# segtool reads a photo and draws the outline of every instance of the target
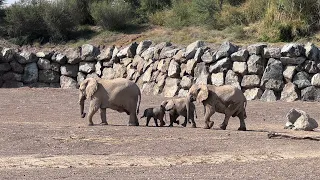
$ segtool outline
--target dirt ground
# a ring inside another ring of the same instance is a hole
[[[207,130],[203,129],[203,105],[197,104],[198,119],[196,121],[199,128],[192,128],[189,124],[185,129],[178,125],[174,127],[145,127],[145,119],[141,119],[139,127],[127,127],[128,116],[124,113],[119,113],[111,110],[107,110],[108,126],[87,126],[87,120],[81,119],[77,102],[78,94],[76,90],[19,88],[21,89],[0,89],[0,179],[125,179],[267,179],[319,179],[320,171],[320,142],[308,140],[276,139],[267,139],[268,130],[299,136],[320,136],[320,132],[295,132],[283,129],[286,120],[285,115],[292,108],[299,108],[306,111],[317,120],[320,116],[319,103],[303,102],[299,101],[291,103],[281,102],[268,103],[257,101],[249,101],[247,108],[248,117],[246,121],[248,131],[244,132],[237,131],[239,120],[235,118],[230,119],[228,129],[224,131],[217,128],[224,117],[220,114],[215,114],[212,119],[215,119],[214,129]],[[143,95],[140,113],[146,108],[159,105],[164,98],[160,96],[149,96]],[[99,114],[95,114],[94,119],[95,124],[100,123]],[[150,125],[154,126],[153,120]]]

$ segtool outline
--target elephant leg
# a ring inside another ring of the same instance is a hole
[[[192,114],[191,119],[192,124],[192,128],[196,128],[196,124],[194,120],[194,114]]]
[[[146,125],[147,127],[149,124],[149,120],[150,122],[151,117],[147,116]]]
[[[215,112],[215,108],[209,105],[206,105],[205,108],[205,114],[204,118],[205,120],[205,124],[204,129],[209,129],[213,127],[214,123],[213,120],[211,123],[210,118]]]
[[[99,107],[98,103],[95,101],[91,101],[90,104],[88,115],[89,126],[93,126],[93,123],[92,118],[94,114],[98,111]]]
[[[139,124],[138,119],[136,114],[136,110],[134,110],[130,112],[130,115],[129,122],[128,126],[139,126]]]
[[[100,113],[101,121],[101,125],[108,125],[106,118],[106,108],[100,108]]]
[[[158,127],[158,123],[156,118],[153,118],[155,123],[156,127]]]
[[[173,125],[173,123],[175,123],[179,124],[179,121],[177,120],[178,116],[175,114],[169,114],[170,116],[170,122],[169,127],[172,127]]]
[[[240,104],[238,103],[233,104],[229,105],[227,109],[225,111],[225,117],[223,122],[220,126],[221,129],[225,130],[228,124],[228,122],[231,116],[235,114],[238,111],[239,107]]]
[[[184,122],[185,123],[180,124],[184,127],[186,127],[188,121],[186,116]]]
[[[245,119],[245,112],[243,111],[240,113],[239,113],[238,117],[240,121],[240,128],[239,126],[238,130],[245,131],[246,131],[246,127],[244,119]]]
[[[169,127],[173,127],[173,122],[174,116],[171,114],[169,114],[170,122]]]
[[[160,127],[162,127],[166,124],[165,123],[163,119],[163,117],[158,119],[160,120]]]
[[[220,124],[220,129],[225,130],[226,130],[226,128],[228,124],[228,122],[231,116],[228,114],[226,114],[224,120],[222,124]]]

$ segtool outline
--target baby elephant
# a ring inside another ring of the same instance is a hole
[[[165,121],[164,123],[163,118],[165,118],[165,109],[160,107],[157,107],[153,108],[148,108],[144,110],[143,116],[140,117],[140,119],[145,117],[147,118],[146,125],[147,126],[148,126],[150,119],[153,118],[155,123],[156,127],[158,127],[158,123],[157,120],[160,120],[160,127],[164,126],[165,125]]]

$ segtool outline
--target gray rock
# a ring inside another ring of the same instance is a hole
[[[197,62],[201,62],[202,58],[202,56],[203,56],[205,51],[203,50],[205,49],[199,48],[198,48],[195,54],[194,58]]]
[[[139,63],[144,62],[144,59],[138,55],[137,55],[133,58],[132,65],[133,67],[137,67]]]
[[[93,62],[80,62],[79,65],[79,71],[86,73],[89,73],[87,74],[94,72],[95,70],[95,63]]]
[[[17,54],[17,61],[21,64],[26,64],[36,62],[38,61],[38,57],[33,53],[28,51],[23,50],[18,56]]]
[[[78,72],[77,75],[77,80],[79,86],[86,78],[86,75],[84,73],[80,72]]]
[[[19,88],[24,86],[25,85],[21,82],[15,81],[5,81],[2,86],[2,88]]]
[[[281,98],[279,98],[283,101],[290,102],[292,102],[298,99],[299,97],[297,92],[298,90],[295,84],[288,82],[290,83],[287,83],[283,89],[283,91],[281,93]]]
[[[24,67],[16,61],[11,61],[10,64],[12,71],[16,72],[17,73],[23,73],[24,69]]]
[[[220,86],[224,84],[224,73],[222,72],[218,72],[220,73],[212,73],[211,76],[211,84],[216,86]]]
[[[40,70],[39,73],[39,82],[48,83],[58,83],[60,80],[60,74],[54,71],[50,70]]]
[[[171,46],[171,43],[169,42],[164,42],[160,43],[156,45],[155,44],[154,59],[159,60],[161,58],[161,54],[162,50],[166,47]]]
[[[229,57],[225,57],[227,58],[224,58],[215,62],[214,64],[210,65],[209,70],[210,73],[227,72],[230,68],[231,70],[232,64],[232,62],[230,58]]]
[[[302,65],[304,67],[302,67],[305,71],[309,73],[314,74],[319,72],[319,68],[317,67],[317,63],[314,61],[310,60],[306,60]]]
[[[100,61],[97,61],[96,65],[95,63],[95,72],[98,76],[99,78],[102,74],[102,65]]]
[[[200,75],[199,73],[199,77],[198,75],[196,79],[195,77],[195,84],[203,84],[207,85],[208,83],[209,78],[209,74],[207,73],[201,73]]]
[[[287,57],[299,57],[305,55],[305,50],[303,46],[304,45],[294,43],[290,43],[285,45],[284,45],[281,50],[281,55]]]
[[[180,86],[184,89],[188,89],[192,86],[193,78],[190,76],[183,76],[181,82],[180,81]]]
[[[280,60],[281,61],[283,65],[299,65],[303,63],[306,59],[306,58],[301,56],[299,57],[281,57]]]
[[[261,101],[268,102],[274,102],[278,99],[277,98],[273,90],[267,89],[266,89],[260,98]]]
[[[188,62],[186,61],[189,60],[184,57],[185,53],[185,50],[183,49],[179,50],[172,58],[174,60],[180,63]]]
[[[148,61],[144,63],[143,70],[144,73],[147,69],[147,68],[152,67],[153,70],[153,64],[154,66],[153,62],[154,61],[150,59],[149,61],[148,59]]]
[[[284,85],[283,78],[283,70],[282,63],[278,60],[271,58],[270,58],[268,62],[267,66],[262,77],[260,86],[264,88],[265,89],[271,89],[275,91],[281,91]]]
[[[62,89],[76,89],[78,88],[78,84],[76,80],[70,77],[64,76],[62,75],[60,78],[60,85]]]
[[[163,91],[163,95],[166,97],[173,97],[178,94],[179,89],[180,79],[172,78],[167,78],[165,82],[165,85]]]
[[[222,43],[218,50],[216,54],[216,59],[218,60],[229,56],[238,50],[238,47],[229,42],[226,42]]]
[[[133,80],[134,78],[135,73],[136,73],[135,69],[127,69],[127,77],[126,78],[130,80]]]
[[[102,73],[102,77],[100,78],[111,80],[109,79],[114,79],[115,77],[115,73],[113,68],[104,68]]]
[[[286,117],[288,121],[287,125],[291,125],[289,126],[284,127],[287,128],[296,130],[311,131],[316,128],[318,127],[318,123],[306,113],[306,112],[299,109],[293,109],[293,108],[287,113]]]
[[[11,70],[11,67],[9,63],[0,63],[0,73],[6,72]]]
[[[99,76],[94,72],[89,74],[85,77],[88,78],[99,78]]]
[[[319,59],[319,51],[318,47],[317,47],[312,43],[309,42],[304,46],[305,50],[305,54],[307,58],[311,60],[316,61]]]
[[[145,60],[153,59],[154,55],[154,51],[157,49],[154,47],[150,47],[144,51],[141,55],[141,57]]]
[[[151,46],[152,42],[151,40],[143,40],[145,41],[141,41],[137,47],[136,50],[136,54],[139,55],[140,55],[145,51]]]
[[[258,55],[262,55],[263,53],[264,48],[268,47],[267,46],[267,44],[261,43],[256,43],[258,44],[254,44],[247,47],[248,51],[251,56],[253,54]]]
[[[255,74],[262,75],[263,73],[264,68],[263,61],[261,57],[257,55],[251,55],[248,60],[247,63],[248,69],[248,73],[251,74]]]
[[[180,89],[178,93],[178,97],[186,97],[188,93],[188,90],[184,89]]]
[[[97,59],[97,57],[99,54],[100,53],[98,48],[90,44],[83,44],[81,47],[81,59],[84,61],[93,61]]]
[[[114,78],[126,78],[126,67],[122,66],[124,65],[119,64],[115,64],[113,65],[114,73]]]
[[[113,51],[115,47],[116,46],[112,46],[107,48],[101,50],[101,51],[97,57],[97,60],[100,61],[109,61],[112,57]]]
[[[188,60],[194,58],[195,56],[195,52],[196,54],[197,49],[203,46],[204,46],[204,42],[202,41],[197,41],[195,42],[194,42],[187,46],[185,54],[185,58]]]
[[[160,73],[160,71],[154,71],[152,74],[151,78],[151,82],[156,82],[157,79]]]
[[[236,52],[231,55],[231,60],[233,61],[246,62],[248,60],[249,54],[248,50],[244,49],[243,49],[241,50],[240,50]]]
[[[34,83],[38,81],[38,70],[37,63],[29,63],[31,64],[27,64],[24,69],[23,80],[24,83]]]
[[[313,86],[308,86],[310,87],[307,87],[301,90],[301,100],[304,101],[320,101],[320,89]]]
[[[0,62],[6,63],[9,62],[13,61],[17,55],[15,51],[13,50],[15,49],[8,48],[4,48],[2,49],[0,54],[1,54]],[[23,58],[22,56],[21,58]]]
[[[280,48],[272,47],[267,47],[269,48],[264,48],[264,52],[263,57],[267,59],[270,58],[280,59],[281,55],[281,50]]]
[[[155,84],[154,82],[151,82],[143,84],[142,89],[141,87],[141,92],[147,95],[151,95],[153,93]]]
[[[51,70],[58,72],[60,72],[60,69],[61,65],[57,63],[53,62],[52,64],[51,62]]]
[[[186,73],[192,76],[193,76],[195,67],[196,67],[197,63],[198,62],[194,59],[190,59],[192,60],[188,60],[186,67]]]
[[[285,77],[286,82],[292,82],[293,76],[295,75],[296,71],[296,66],[286,66],[284,71],[283,73],[284,79]]]
[[[247,63],[245,62],[234,62],[233,65],[232,70],[237,73],[243,75],[247,73],[247,68],[248,70]]]
[[[119,63],[119,57],[117,55],[119,54],[120,58],[122,56],[127,56],[123,53],[125,53],[125,50],[129,50],[127,49],[123,50],[123,51],[120,55],[119,52],[121,51],[117,48],[119,47],[114,47],[114,49],[112,53],[112,56],[110,61],[112,61],[114,63]]]
[[[41,52],[37,52],[36,55],[39,59],[40,58],[49,59],[50,60],[55,53],[54,51],[39,51]]]
[[[167,59],[162,60],[164,61],[161,60],[158,65],[158,70],[159,70],[164,73],[166,73],[168,70],[170,64],[170,60],[172,59],[169,58]]]
[[[182,77],[188,74],[186,72],[187,68],[187,64],[182,63],[180,66],[181,71],[180,72],[180,77]]]
[[[117,57],[121,59],[125,57],[132,58],[136,55],[136,53],[138,45],[136,42],[131,43],[129,46],[128,46],[121,50],[119,52],[117,55]]]
[[[205,51],[201,58],[202,61],[208,64],[212,63],[216,61],[216,57],[214,53],[209,49],[210,50]]]
[[[208,76],[208,74],[209,76],[208,69],[205,63],[201,62],[202,63],[197,63],[195,68],[194,69],[194,78],[197,79],[201,76],[203,77],[204,76]]]
[[[244,95],[245,96],[247,100],[256,100],[260,98],[262,96],[263,92],[260,88],[252,88],[254,89],[249,89],[245,90]]]
[[[231,70],[229,70],[226,75],[225,80],[225,84],[228,85],[232,85],[238,88],[238,89],[242,89],[241,88],[239,81],[239,78],[237,74]]]
[[[152,67],[150,67],[144,72],[143,77],[143,82],[150,82],[152,77]]]
[[[67,63],[68,59],[66,55],[59,53],[55,53],[52,57],[52,59],[51,57],[52,61],[60,64],[63,65]],[[75,62],[71,60],[70,59],[71,64],[75,64],[79,62],[80,60],[81,59],[77,59],[76,61],[75,59]],[[71,49],[69,50],[70,52],[71,54]]]
[[[39,58],[39,59],[37,63],[39,69],[43,70],[47,70],[51,69],[51,64],[49,60],[47,59]]]
[[[65,52],[66,57],[67,57],[69,65],[70,64],[78,64],[81,60],[80,52],[80,48],[68,48]]]
[[[241,86],[245,88],[250,88],[259,87],[260,85],[260,79],[258,75],[245,75],[245,77],[244,75],[241,83]]]
[[[157,78],[156,81],[157,84],[155,85],[154,94],[159,94],[163,92],[163,89],[166,81],[167,75],[163,73],[160,73]]]
[[[311,81],[312,86],[320,87],[320,73],[315,74],[312,78]]]
[[[311,86],[310,78],[308,73],[304,72],[299,72],[294,76],[293,81],[293,83],[300,89],[302,89],[306,87]]]
[[[181,49],[177,48],[170,47],[166,47],[162,49],[160,56],[161,59],[170,58],[171,58],[176,55],[176,53]]]
[[[77,77],[79,66],[77,65],[73,65],[67,64],[65,65],[60,67],[61,75],[63,75],[71,77]]]
[[[181,72],[180,66],[175,60],[171,60],[170,64],[169,65],[168,72],[168,76],[172,78],[176,78],[180,77],[180,70]]]
[[[2,80],[7,81],[22,81],[22,74],[20,74],[13,72],[8,72],[2,75]]]

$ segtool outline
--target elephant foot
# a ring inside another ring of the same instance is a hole
[[[163,127],[165,124],[166,123],[160,123],[160,127]]]
[[[202,128],[205,129],[209,129],[211,128],[207,125],[206,125]]]
[[[101,122],[100,125],[108,125],[108,123],[106,122]]]
[[[186,127],[186,123],[182,123],[184,124],[181,124],[181,126]]]
[[[225,124],[221,124],[220,127],[220,129],[225,130],[226,130],[226,126],[227,127]]]
[[[180,120],[176,120],[175,123],[179,125],[180,122],[178,121]]]
[[[171,124],[167,127],[173,127],[173,124]]]
[[[241,131],[246,131],[246,127],[239,127],[238,130]]]
[[[139,126],[139,123],[129,123],[128,126]]]
[[[88,126],[94,126],[94,124],[93,123],[89,123]]]
[[[196,124],[194,124],[196,123],[192,124],[192,128],[196,128]]]
[[[86,114],[87,113],[82,113],[81,116],[81,118],[85,118]]]

